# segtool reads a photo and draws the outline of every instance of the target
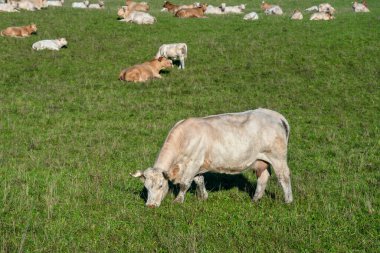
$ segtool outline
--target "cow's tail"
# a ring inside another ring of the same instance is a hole
[[[281,124],[285,131],[286,139],[288,143],[290,132],[290,126],[288,122],[285,118],[285,117],[281,115],[280,120],[281,120]]]

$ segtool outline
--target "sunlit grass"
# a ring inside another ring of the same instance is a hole
[[[294,8],[304,9],[319,3],[314,1],[277,1],[285,11],[284,17],[264,16],[259,9],[260,1],[247,3],[247,12],[257,11],[261,19],[253,22],[244,21],[241,15],[211,16],[207,19],[177,19],[167,13],[160,13],[162,2],[151,2],[151,13],[159,21],[150,27],[117,22],[116,10],[124,1],[107,1],[105,10],[72,10],[68,0],[63,8],[48,9],[37,12],[0,13],[0,28],[36,22],[39,30],[37,34],[25,39],[0,38],[0,251],[5,252],[105,252],[290,252],[376,252],[379,247],[379,222],[380,74],[379,30],[380,2],[367,0],[371,13],[356,14],[351,11],[350,2],[339,0],[329,1],[337,10],[336,19],[330,22],[311,22],[305,12],[303,21],[290,21],[289,17]],[[210,199],[204,202],[197,200],[193,191],[187,194],[185,204],[172,204],[173,194],[168,195],[160,208],[153,210],[144,207],[142,182],[130,178],[129,173],[152,165],[168,132],[175,123],[184,118],[264,107],[279,111],[288,119],[291,127],[288,159],[293,181],[294,203],[290,205],[283,204],[283,193],[273,175],[266,194],[258,205],[251,203],[249,193],[255,185],[255,176],[248,172],[238,176],[209,176],[206,181]],[[120,82],[118,76],[121,69],[151,59],[162,43],[185,42],[189,49],[185,70],[171,69],[163,74],[163,79],[140,84]],[[32,51],[31,46],[36,40],[66,37],[69,47],[58,52]],[[235,0],[227,4],[241,3]]]

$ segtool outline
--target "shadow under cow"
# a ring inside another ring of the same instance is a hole
[[[246,192],[252,199],[256,189],[256,182],[252,183],[242,174],[230,175],[226,174],[208,173],[204,173],[204,177],[206,189],[209,192],[214,192],[232,190],[230,189],[237,188],[239,191]],[[169,194],[172,193],[175,197],[179,192],[179,186],[173,184],[169,181]],[[145,186],[140,192],[140,197],[146,202],[148,194]],[[196,194],[196,186],[193,181],[192,185],[188,191],[192,194]],[[270,193],[266,192],[271,198],[275,198],[274,193]]]

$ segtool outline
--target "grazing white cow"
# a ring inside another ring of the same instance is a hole
[[[244,9],[245,11],[246,6],[245,4],[241,4],[236,6],[226,6],[225,2],[224,4],[223,2],[221,5],[222,12],[225,14],[239,14],[243,13]]]
[[[187,45],[184,43],[175,43],[171,44],[163,44],[159,49],[154,59],[158,59],[159,57],[163,57],[175,60],[179,59],[180,60],[180,64],[179,69],[184,69],[185,67],[185,58],[187,58]]]
[[[291,17],[292,20],[302,20],[303,18],[303,17],[302,13],[298,10],[294,10],[294,11]]]
[[[84,9],[88,8],[89,4],[90,4],[88,0],[86,0],[82,2],[73,2],[72,4],[72,8],[84,8]]]
[[[305,10],[305,11],[312,12],[318,12],[319,10],[318,6],[313,6],[311,7],[310,7],[306,9]]]
[[[1,3],[0,6],[0,12],[19,12],[14,6],[8,3]]]
[[[356,1],[354,2],[352,7],[354,12],[370,12],[366,5],[359,3]]]
[[[327,13],[327,12],[332,14],[332,16],[335,12],[335,8],[332,7],[331,4],[327,3],[322,3],[324,4],[320,4],[318,7],[318,11],[320,12],[324,12]]]
[[[150,15],[149,13],[137,11],[126,11],[124,14],[124,18],[118,21],[130,22],[138,24],[153,24],[155,21],[156,23],[156,18]]]
[[[280,114],[274,111],[262,108],[239,113],[232,113],[216,115],[200,118],[191,118],[178,122],[170,131],[164,143],[153,167],[143,171],[139,170],[130,175],[141,179],[148,192],[148,196],[146,204],[149,207],[158,207],[168,192],[168,180],[180,185],[180,191],[175,200],[180,203],[184,202],[185,195],[193,180],[196,184],[198,196],[205,200],[208,196],[204,183],[203,173],[210,172],[233,174],[238,174],[248,170],[254,170],[258,178],[256,190],[252,201],[257,201],[263,196],[269,176],[269,165],[271,165],[284,191],[285,202],[290,204],[293,200],[289,168],[287,164],[287,150],[290,127],[286,119]]]
[[[246,20],[258,20],[259,18],[257,13],[256,12],[253,12],[246,14],[243,19]]]
[[[50,50],[59,51],[63,46],[67,46],[67,40],[64,38],[59,38],[61,39],[49,40],[43,40],[36,42],[32,45],[32,48],[37,51],[46,49]]]
[[[104,9],[104,3],[103,1],[99,1],[99,3],[95,4],[89,4],[88,8],[91,9]]]
[[[328,13],[324,12],[316,12],[311,15],[310,20],[331,20],[336,18],[332,15],[333,14],[326,12]]]
[[[269,8],[264,11],[266,13],[264,14],[271,15],[282,15],[283,13],[283,12],[280,6],[276,5],[271,5],[273,6]]]

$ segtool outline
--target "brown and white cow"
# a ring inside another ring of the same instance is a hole
[[[143,171],[139,170],[130,175],[141,179],[148,192],[148,196],[146,204],[149,207],[158,207],[168,192],[168,180],[179,185],[181,190],[174,201],[183,203],[185,195],[193,180],[196,184],[198,196],[202,199],[207,199],[208,195],[205,187],[203,173],[210,172],[232,174],[237,174],[249,170],[255,171],[258,178],[256,190],[252,201],[258,201],[263,195],[270,175],[268,170],[271,165],[283,189],[286,203],[290,203],[293,201],[289,168],[287,164],[287,150],[290,128],[286,119],[280,114],[271,110],[261,108],[244,112],[222,114],[199,118],[191,118],[180,121],[171,129],[164,143],[153,167]]]
[[[161,78],[161,75],[159,74],[160,70],[167,68],[171,68],[172,66],[172,61],[167,59],[164,57],[159,57],[158,59],[154,59],[150,61],[142,63],[142,64],[135,65],[126,69],[122,70],[119,76],[119,80],[125,81],[136,82],[144,82],[150,79],[157,78]]]
[[[30,36],[32,33],[36,33],[37,29],[37,27],[36,25],[32,23],[32,24],[26,26],[16,27],[9,27],[1,31],[0,34],[2,36],[17,37],[21,38]]]
[[[181,18],[207,18],[204,14],[207,9],[207,4],[201,4],[199,7],[187,9],[181,9],[175,13],[175,16]]]
[[[165,10],[173,14],[174,14],[181,9],[189,9],[198,7],[196,3],[188,5],[178,5],[174,4],[169,1],[165,1],[163,6],[163,10]]]

